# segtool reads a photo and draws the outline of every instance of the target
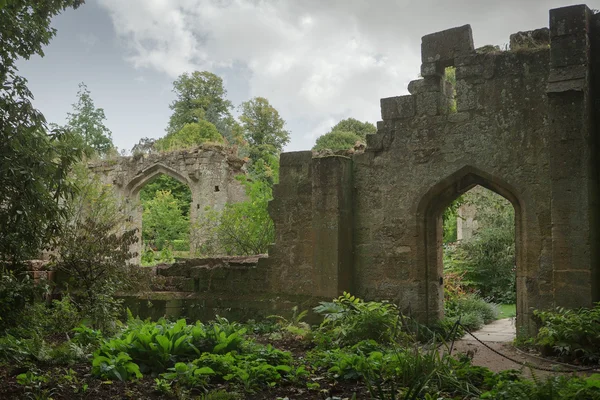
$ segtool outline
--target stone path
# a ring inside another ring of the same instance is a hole
[[[503,319],[497,320],[485,326],[481,329],[472,333],[483,342],[511,342],[515,339],[516,331],[515,322],[514,318],[507,318]],[[468,341],[476,341],[470,334],[466,334],[461,340]]]

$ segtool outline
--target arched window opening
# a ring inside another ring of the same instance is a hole
[[[189,186],[170,176],[161,173],[143,185],[139,193],[142,210],[142,250],[141,259],[142,265],[154,265],[158,263],[164,263],[173,262],[176,258],[186,258],[190,256],[190,209],[192,201],[192,195]]]
[[[471,330],[481,329],[485,325],[493,323],[500,335],[506,335],[506,340],[510,340],[515,331],[516,303],[516,271],[515,210],[511,202],[500,195],[481,186],[476,186],[455,199],[443,210],[442,221],[443,280],[444,286],[444,312],[446,317],[452,319],[461,318],[461,323]]]

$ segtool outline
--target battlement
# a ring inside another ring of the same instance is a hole
[[[399,96],[381,99],[382,126],[386,126],[386,121],[407,120],[416,117],[446,116],[458,112],[477,112],[485,109],[489,111],[499,107],[506,108],[506,104],[492,104],[499,94],[491,88],[501,86],[504,78],[528,80],[537,75],[546,75],[547,92],[582,91],[588,83],[591,44],[590,35],[594,25],[598,25],[598,19],[585,4],[550,10],[550,27],[511,34],[509,49],[502,51],[498,46],[485,46],[478,49],[474,48],[473,35],[470,25],[453,28],[423,36],[421,44],[421,79],[411,81],[408,86],[409,95]],[[447,67],[455,68],[455,79],[446,76]],[[451,116],[448,121],[463,121],[466,117]],[[378,143],[378,138],[371,138],[371,142]]]

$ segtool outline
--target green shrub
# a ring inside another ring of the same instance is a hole
[[[366,302],[345,292],[344,294],[331,302],[321,302],[319,306],[315,307],[314,311],[324,316],[324,320],[319,329],[319,334],[322,342],[330,341],[335,345],[345,346],[355,344],[361,341],[371,339],[381,343],[393,343],[401,336],[407,336],[401,332],[401,315],[396,305],[384,301],[380,302]]]
[[[33,301],[36,293],[36,288],[33,283],[33,281],[28,274],[24,274],[18,277],[13,272],[3,269],[0,265],[0,308],[2,312],[0,316],[0,332],[4,332],[7,328],[14,327],[21,318],[27,305]]]
[[[171,243],[174,251],[189,251],[190,249],[190,245],[189,240],[176,239],[178,240],[173,240]]]
[[[600,399],[600,375],[596,374],[586,378],[571,376],[561,376],[549,377],[543,381],[537,380],[533,381],[521,379],[501,380],[490,390],[481,395],[481,399],[506,400],[596,400]]]
[[[142,377],[139,366],[133,362],[130,356],[124,352],[119,352],[118,354],[105,356],[95,355],[92,364],[92,374],[104,379],[116,379],[120,381],[127,381]]]
[[[540,346],[546,351],[558,355],[566,360],[580,360],[586,362],[598,362],[600,358],[600,302],[592,308],[585,308],[574,310],[559,308],[553,311],[538,311],[534,313],[541,322],[541,327],[535,339],[535,343]]]
[[[498,314],[498,310],[496,305],[487,302],[478,296],[473,294],[469,294],[451,301],[445,302],[445,312],[447,317],[454,321],[459,317],[461,318],[461,324],[470,330],[476,330],[489,323],[495,320]]]
[[[488,190],[468,192],[460,198],[459,203],[475,205],[477,211],[476,218],[479,226],[471,239],[461,241],[453,246],[447,246],[444,250],[444,270],[464,274],[464,283],[467,288],[477,292],[483,297],[500,304],[514,304],[516,299],[515,237],[514,222],[514,209],[511,203],[502,197]]]

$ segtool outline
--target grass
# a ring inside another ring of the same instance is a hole
[[[510,318],[515,317],[516,315],[516,304],[502,304],[497,306],[499,311],[498,314],[497,319]]]

